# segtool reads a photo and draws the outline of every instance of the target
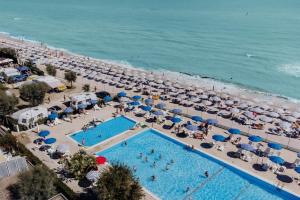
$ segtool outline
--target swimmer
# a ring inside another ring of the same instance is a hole
[[[208,171],[204,171],[206,172],[204,173],[207,179],[209,176],[209,175]]]
[[[154,149],[151,149],[151,154],[155,153],[154,152]]]
[[[133,166],[133,171],[136,172],[137,170],[136,166]]]
[[[127,141],[126,142],[125,140],[124,145],[127,146]]]
[[[100,133],[98,136],[100,139],[102,137]]]
[[[165,168],[166,171],[170,170],[169,169],[169,165],[167,164]]]
[[[170,163],[174,163],[174,161],[175,160],[171,159]]]
[[[143,153],[140,153],[139,157],[142,158],[143,157]]]
[[[151,178],[152,181],[155,181],[156,179],[155,175],[152,175]]]
[[[145,162],[148,162],[148,159],[146,155],[145,160]]]
[[[162,155],[160,153],[159,157],[160,161],[162,159]]]
[[[156,166],[156,162],[154,160],[152,167],[155,168]]]
[[[189,192],[190,188],[191,187],[187,187],[185,191],[186,193]]]

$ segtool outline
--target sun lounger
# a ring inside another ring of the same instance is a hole
[[[225,149],[224,145],[218,145],[217,148],[217,150],[222,151],[224,151],[224,147]]]

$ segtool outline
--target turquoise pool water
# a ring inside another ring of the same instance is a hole
[[[96,154],[107,157],[110,162],[118,161],[126,164],[136,169],[136,175],[144,187],[161,199],[168,199],[172,200],[179,199],[191,199],[226,200],[233,199],[246,200],[261,199],[259,200],[268,199],[276,200],[279,199],[296,199],[298,198],[284,191],[275,190],[276,188],[264,182],[242,172],[217,160],[197,151],[189,151],[184,149],[184,145],[154,130],[150,129],[143,132],[138,135],[127,140],[127,146],[121,143]],[[209,179],[204,176],[205,170],[209,172]],[[150,176],[155,176],[156,180],[152,181]],[[139,156],[142,152],[142,158]],[[188,193],[186,191],[189,186]],[[165,169],[168,165],[168,170]]]
[[[120,117],[113,118],[100,124],[95,127],[92,127],[85,131],[80,131],[73,134],[70,137],[78,142],[78,143],[83,145],[89,147],[102,142],[110,138],[120,134],[128,130],[129,130],[135,126],[136,122],[130,119],[123,116],[118,116]]]

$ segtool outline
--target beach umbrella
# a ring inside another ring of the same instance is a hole
[[[108,160],[103,156],[100,156],[96,157],[96,163],[100,165],[105,164],[105,162]]]
[[[270,112],[266,114],[266,115],[270,117],[277,118],[280,116],[277,112]]]
[[[282,121],[282,122],[279,123],[279,127],[287,131],[288,129],[289,131],[292,125],[290,123]]]
[[[247,108],[248,108],[248,104],[244,103],[243,103],[239,105],[238,104],[238,108],[243,110]]]
[[[215,119],[206,119],[208,120],[204,121],[210,125],[214,125],[218,123],[219,122]]]
[[[212,102],[208,100],[203,100],[205,101],[201,102],[207,106],[211,106],[213,103]]]
[[[252,152],[256,151],[256,148],[249,144],[244,143],[240,145],[240,148],[244,149],[244,150]]]
[[[295,166],[295,171],[300,174],[300,166],[296,167]]]
[[[121,92],[119,92],[117,96],[120,97],[126,97],[127,94],[123,91]]]
[[[77,108],[78,106],[78,109],[84,109],[88,106],[86,104],[80,103],[82,104],[78,104]]]
[[[268,143],[268,147],[269,147],[276,150],[281,150],[282,149],[282,145],[277,143]]]
[[[256,108],[251,108],[250,111],[260,114],[264,112],[265,111],[258,107],[254,107]]]
[[[264,122],[269,123],[270,123],[274,120],[273,119],[266,116],[261,116],[259,119]]]
[[[56,149],[56,151],[63,154],[69,152],[69,145],[65,144],[59,144]]]
[[[220,102],[221,100],[221,98],[217,96],[215,96],[210,99],[215,102]]]
[[[131,98],[135,101],[137,101],[141,99],[141,97],[142,96],[136,95]]]
[[[185,128],[191,131],[197,131],[198,129],[198,127],[194,125],[187,125]]]
[[[64,111],[64,113],[69,114],[74,112],[73,108],[71,107],[67,107]]]
[[[284,160],[284,159],[278,156],[269,156],[269,158],[273,163],[282,165],[285,161]]]
[[[129,105],[134,106],[139,106],[141,104],[137,101],[133,101],[133,102],[128,103]]]
[[[86,177],[89,181],[93,182],[96,182],[99,178],[100,177],[100,173],[97,171],[91,170],[93,171],[89,171],[86,175]]]
[[[166,104],[164,103],[159,103],[155,106],[160,109],[164,109],[166,106]]]
[[[236,108],[233,108],[229,111],[233,114],[237,114],[241,111],[240,110]]]
[[[231,100],[226,100],[225,103],[226,105],[231,106],[235,103]]]
[[[103,98],[104,102],[107,102],[112,101],[112,97],[110,96],[106,96]]]
[[[208,96],[204,94],[200,95],[199,94],[199,98],[204,100],[209,98],[208,97]]]
[[[286,117],[282,117],[282,119],[288,122],[292,123],[297,121],[297,119],[291,116],[284,116]]]
[[[148,105],[152,105],[153,103],[153,99],[149,98],[145,100],[145,104]]]
[[[226,138],[222,135],[216,134],[212,136],[212,139],[216,141],[224,142]]]
[[[177,117],[172,117],[171,120],[173,123],[178,123],[182,121],[182,119]]]
[[[252,135],[248,137],[249,140],[253,142],[259,142],[263,141],[263,138],[259,137],[261,136]]]
[[[48,119],[51,120],[55,120],[58,116],[59,115],[55,112],[52,112],[49,116],[48,114]]]
[[[49,135],[50,133],[51,132],[47,130],[43,130],[41,131],[40,131],[38,135],[41,137],[45,137]]]
[[[180,109],[175,109],[171,110],[172,113],[177,114],[181,114],[182,112],[182,110]]]
[[[298,112],[293,112],[291,115],[296,118],[300,118],[300,113]]]
[[[243,115],[250,119],[255,120],[255,117],[253,113],[249,111],[247,111],[243,113]]]
[[[192,119],[194,121],[198,122],[202,122],[203,120],[203,118],[199,116],[192,116],[191,120]]]
[[[44,142],[46,144],[52,144],[56,142],[56,139],[54,138],[47,138],[49,139],[45,139]]]
[[[160,115],[164,115],[164,112],[160,110],[155,111],[153,114],[159,116]]]
[[[152,109],[152,107],[150,106],[146,106],[142,105],[141,108],[142,110],[147,111],[151,111]]]
[[[229,131],[228,132],[231,134],[240,134],[241,132],[239,129],[231,128],[227,130]]]

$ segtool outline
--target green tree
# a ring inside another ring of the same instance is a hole
[[[138,200],[144,198],[144,193],[140,184],[133,174],[131,169],[127,166],[119,163],[113,163],[108,169],[101,173],[99,180],[97,182],[95,189],[98,195],[98,199],[103,200],[116,200],[114,199],[123,200]]]
[[[46,65],[46,70],[48,74],[52,76],[56,76],[56,72],[57,72],[55,67],[53,65],[47,64]]]
[[[13,113],[14,112],[19,99],[13,94],[9,94],[8,92],[4,90],[0,90],[0,117],[3,119],[5,119],[7,115],[9,115]]]
[[[36,83],[26,84],[21,87],[20,90],[20,97],[25,100],[29,102],[32,106],[36,106],[43,103],[46,94],[49,90],[49,88],[45,83],[39,82]]]
[[[33,62],[32,60],[26,60],[23,64],[23,65],[28,67],[31,71],[32,73],[37,75],[40,76],[44,76],[44,71],[40,70]]]
[[[77,76],[75,72],[71,71],[67,72],[65,72],[65,80],[67,80],[71,85],[71,89],[72,87],[72,83],[76,81]]]
[[[96,160],[94,156],[90,155],[83,151],[80,151],[72,156],[70,160],[65,162],[65,168],[78,180],[82,180],[90,170],[94,169],[97,167],[96,162]]]
[[[7,58],[9,58],[13,60],[15,62],[13,63],[18,63],[18,59],[16,50],[12,48],[0,48],[0,57]]]
[[[41,166],[36,166],[31,170],[26,172],[19,175],[19,180],[17,184],[17,190],[22,200],[43,200],[48,199],[56,194],[57,192],[55,188],[56,175],[51,172],[47,169]]]
[[[90,85],[88,84],[84,84],[82,88],[83,91],[85,92],[89,92],[90,90]]]

